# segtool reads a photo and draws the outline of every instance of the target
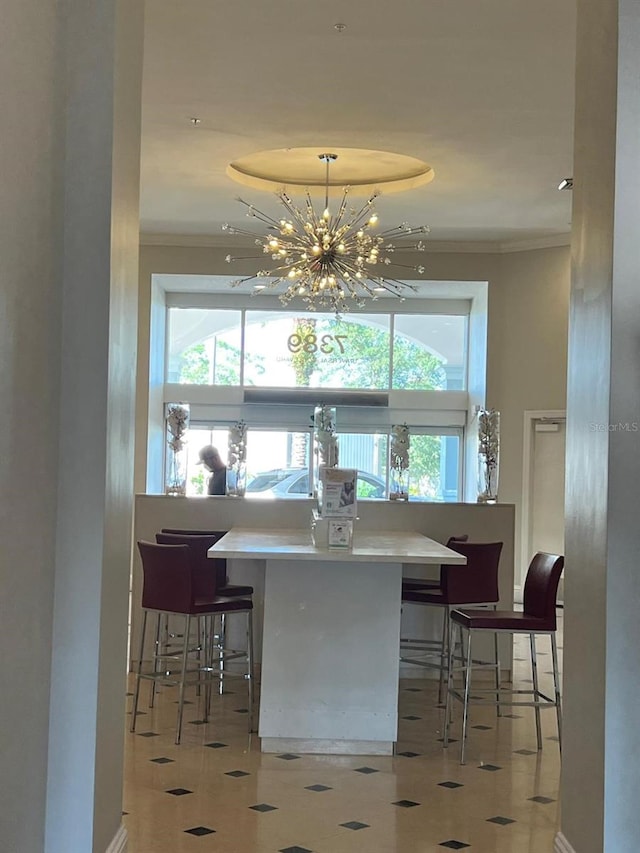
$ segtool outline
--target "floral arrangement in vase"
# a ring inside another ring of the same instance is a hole
[[[394,425],[391,431],[390,454],[390,500],[408,500],[408,477],[410,445],[410,437],[409,428],[406,424]]]
[[[480,409],[478,416],[478,448],[479,470],[478,503],[496,503],[498,494],[499,455],[500,443],[500,413],[493,409]]]
[[[245,495],[246,487],[246,454],[247,424],[241,419],[235,423],[229,431],[228,446],[228,460],[227,491],[228,495],[241,497]]]
[[[186,495],[186,446],[185,437],[189,429],[190,409],[188,404],[178,403],[169,403],[166,408],[165,422],[166,426],[167,454],[165,484],[165,494],[182,496]]]
[[[322,492],[323,488],[322,473],[324,469],[337,467],[339,462],[339,456],[338,441],[336,433],[336,409],[322,403],[315,407],[313,418],[314,442],[314,472],[313,493],[318,502],[318,507],[322,507]]]
[[[335,421],[335,408],[322,404],[316,407],[314,414],[314,426],[316,446],[316,451],[318,455],[318,462],[320,466],[329,467],[337,467],[339,461],[338,438],[337,440]]]

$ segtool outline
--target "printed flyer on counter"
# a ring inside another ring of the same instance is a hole
[[[327,468],[322,471],[322,513],[325,517],[336,518],[355,518],[357,513],[357,500],[356,496],[357,470],[353,469]]]

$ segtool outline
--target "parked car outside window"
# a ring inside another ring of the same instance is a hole
[[[277,498],[288,499],[301,499],[310,497],[309,478],[308,469],[298,468],[290,469],[275,469],[271,471],[259,473],[248,483],[246,491],[251,497],[269,499]],[[376,475],[366,472],[358,471],[357,494],[358,499],[386,499],[386,484],[384,480]]]

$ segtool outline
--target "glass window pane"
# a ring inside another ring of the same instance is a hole
[[[291,388],[297,387],[316,388],[387,389],[389,384],[390,338],[389,316],[360,314],[338,319],[332,314],[281,313],[248,311],[246,315],[244,381],[246,385]]]
[[[467,317],[459,315],[395,315],[392,388],[406,390],[463,390],[466,386],[466,339]]]
[[[205,426],[200,426],[191,424],[187,436],[187,496],[207,495],[210,473],[204,466],[199,464],[199,450],[208,445],[212,445],[218,450],[222,460],[226,462],[228,443],[228,428],[212,428]]]
[[[241,345],[241,312],[227,310],[170,308],[168,312],[168,333],[167,382],[185,384],[210,385],[240,385]]]
[[[460,439],[459,435],[421,435],[411,434],[410,443],[409,488],[409,500],[448,502],[458,501]]]
[[[338,433],[340,468],[354,468],[358,470],[357,491],[357,499],[385,499],[387,495],[387,456],[388,438],[386,434],[376,433]]]
[[[295,432],[253,429],[249,428],[247,435],[247,496],[263,499],[296,499],[309,497],[309,450],[311,442],[310,432]]]

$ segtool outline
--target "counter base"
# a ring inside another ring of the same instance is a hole
[[[394,742],[374,741],[288,738],[272,737],[266,737],[261,740],[261,751],[265,753],[317,754],[346,755],[380,755],[387,756],[393,754]]]

